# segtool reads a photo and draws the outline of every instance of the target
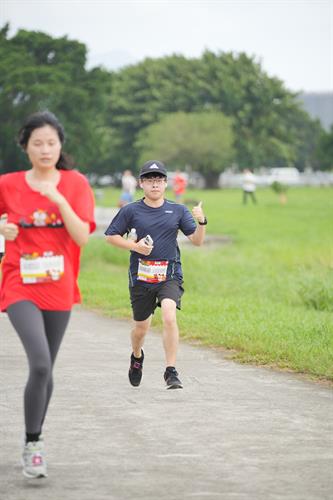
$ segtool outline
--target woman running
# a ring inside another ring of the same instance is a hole
[[[80,302],[80,294],[77,283],[81,247],[87,243],[89,234],[95,229],[93,193],[86,178],[77,171],[69,170],[68,163],[62,149],[64,142],[64,129],[52,112],[45,111],[31,115],[19,132],[19,143],[28,156],[31,166],[29,170],[0,175],[0,215],[8,214],[4,224],[0,224],[0,232],[6,239],[6,251],[2,262],[0,300],[1,310],[6,312],[24,347],[29,365],[29,375],[24,394],[25,441],[22,459],[24,475],[29,478],[47,477],[42,429],[53,388],[52,372],[55,360],[69,320],[71,309],[74,303]]]

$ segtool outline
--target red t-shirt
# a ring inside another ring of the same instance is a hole
[[[63,223],[58,207],[46,197],[31,189],[25,179],[25,170],[0,176],[0,214],[8,213],[8,221],[19,225],[19,234],[14,241],[6,241],[5,257],[2,262],[2,276],[0,294],[0,308],[4,312],[10,304],[23,300],[30,300],[43,310],[70,310],[73,304],[81,301],[79,288],[77,282],[80,260],[80,248],[71,238]],[[61,176],[57,188],[65,197],[77,215],[84,221],[89,223],[91,233],[96,226],[94,219],[94,196],[87,180],[82,174],[76,171],[60,170]],[[26,264],[32,263],[34,267],[45,266],[45,262],[50,262],[50,257],[55,256],[56,265],[51,269],[47,269],[44,274],[35,274],[33,278],[27,278]]]
[[[173,189],[175,194],[180,195],[185,193],[186,186],[187,184],[186,180],[183,176],[179,175],[177,175],[174,177],[173,184]]]

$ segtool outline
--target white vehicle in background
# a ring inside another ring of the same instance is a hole
[[[292,186],[333,186],[333,171],[329,172],[321,171],[313,171],[309,168],[303,172],[299,172],[296,168],[289,167],[269,168],[262,167],[254,171],[257,187],[269,187],[273,182],[277,182]],[[219,181],[219,188],[241,188],[243,174],[232,170],[225,170],[220,174]]]
[[[300,185],[300,173],[296,168],[292,167],[282,167],[280,168],[273,168],[270,170],[269,181],[270,186],[274,182],[278,182],[282,184],[291,185]]]

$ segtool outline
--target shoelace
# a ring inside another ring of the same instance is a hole
[[[175,368],[171,368],[173,369],[168,369],[166,370],[166,374],[171,375],[179,376],[178,375],[178,373]]]

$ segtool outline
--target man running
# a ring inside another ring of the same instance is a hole
[[[175,309],[180,309],[183,291],[183,275],[177,238],[178,230],[182,231],[194,245],[199,246],[203,243],[207,221],[200,202],[191,212],[183,205],[166,200],[164,196],[167,185],[167,172],[163,163],[154,159],[145,163],[141,169],[139,177],[139,184],[145,194],[141,200],[131,203],[120,209],[105,232],[107,242],[115,246],[131,251],[129,274],[129,286],[134,322],[131,338],[133,352],[130,360],[129,379],[132,386],[139,386],[141,381],[144,357],[143,346],[145,336],[150,326],[153,312],[157,306],[161,307],[163,327],[163,340],[166,362],[164,377],[167,389],[183,388],[176,369],[176,360],[179,338],[179,333]],[[123,238],[123,235],[132,233],[137,235],[136,240]]]

